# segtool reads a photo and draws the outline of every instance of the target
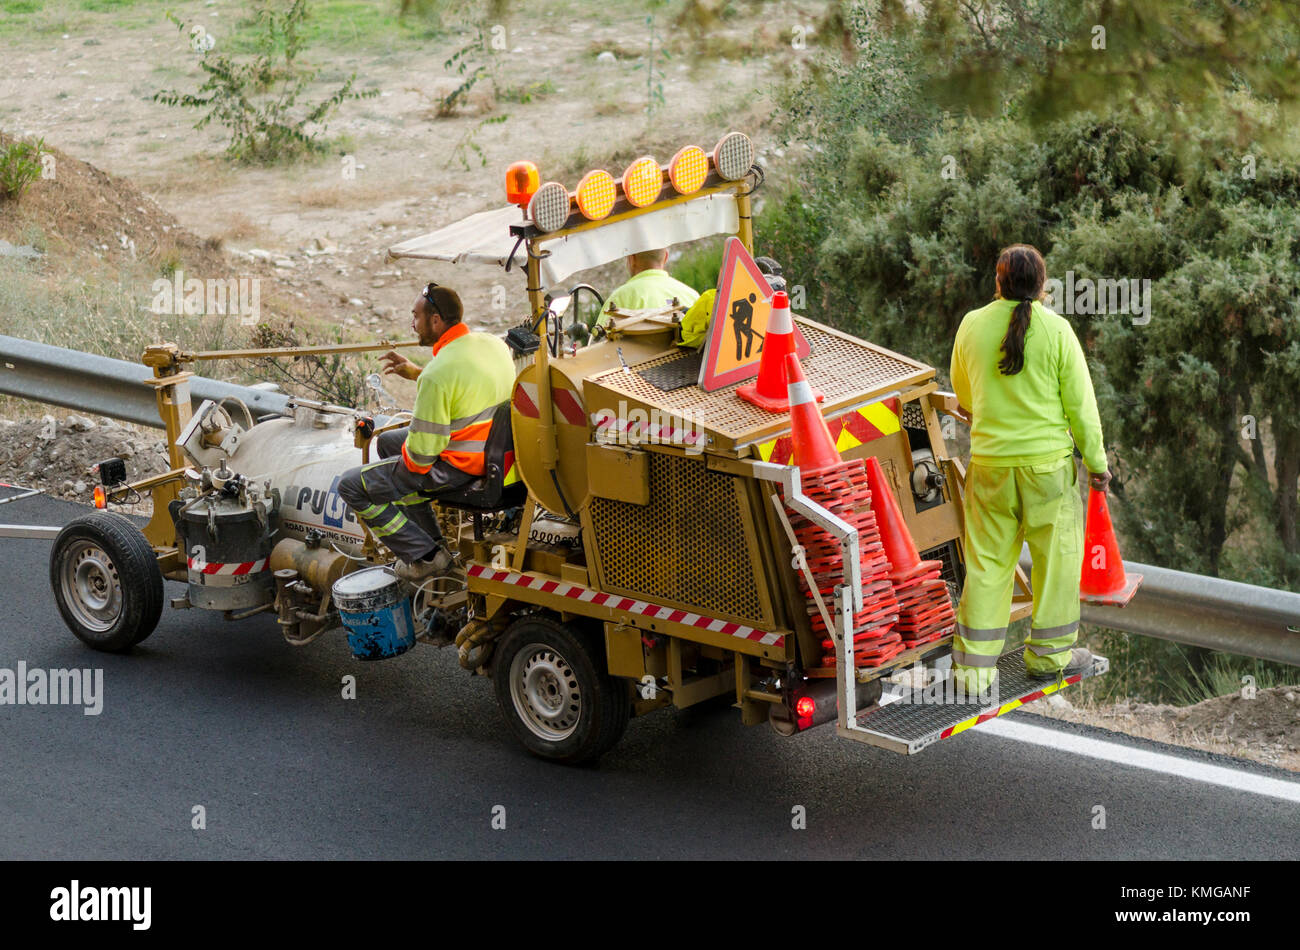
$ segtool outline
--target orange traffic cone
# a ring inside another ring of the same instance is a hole
[[[1090,492],[1085,531],[1085,552],[1080,584],[1081,600],[1099,605],[1124,606],[1131,600],[1142,580],[1142,574],[1126,574],[1111,520],[1105,493],[1092,488]]]
[[[785,370],[785,357],[796,352],[793,323],[789,307],[789,298],[784,291],[779,290],[774,293],[771,303],[772,308],[764,340],[758,376],[754,383],[747,383],[737,388],[737,396],[769,412],[785,412],[789,411],[788,387]],[[813,395],[817,402],[822,402],[824,395],[814,390]]]
[[[796,354],[792,352],[785,357],[785,375],[788,381],[788,397],[792,428],[793,463],[800,468],[802,477],[828,467],[841,464],[841,460],[826,423],[817,407],[813,391],[807,381]]]
[[[897,583],[919,575],[941,569],[942,562],[935,560],[922,561],[908,530],[898,503],[886,481],[878,459],[873,456],[866,459],[866,466],[871,495],[871,507],[875,514],[885,552],[892,568],[890,580]]]

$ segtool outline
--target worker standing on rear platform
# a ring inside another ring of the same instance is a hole
[[[433,359],[423,368],[393,350],[383,356],[386,372],[417,381],[417,391],[411,426],[381,434],[376,441],[380,461],[349,470],[340,480],[339,495],[399,559],[397,574],[411,581],[447,572],[452,561],[429,505],[431,495],[463,489],[485,472],[485,446],[496,406],[509,398],[516,375],[507,344],[493,335],[469,331],[463,321],[462,303],[455,291],[431,282],[414,304],[412,327],[422,345],[432,346]]]
[[[995,680],[1010,614],[1015,570],[1024,541],[1028,543],[1032,558],[1033,625],[1025,642],[1024,663],[1029,675],[1048,679],[1086,667],[1092,657],[1086,649],[1074,648],[1079,624],[1083,514],[1073,450],[1076,444],[1090,473],[1090,484],[1104,492],[1110,479],[1095,396],[1083,351],[1069,322],[1039,303],[1047,278],[1041,253],[1029,245],[1014,245],[1002,251],[996,264],[997,300],[964,316],[956,335],[950,368],[955,394],[971,425],[971,462],[966,476],[964,537],[966,576],[953,645],[953,680],[969,694],[986,692]]]

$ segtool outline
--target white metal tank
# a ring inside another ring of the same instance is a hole
[[[230,469],[258,483],[270,479],[271,487],[280,491],[280,538],[304,539],[310,529],[319,532],[327,545],[331,543],[349,553],[358,553],[364,537],[354,513],[336,491],[341,477],[347,470],[362,463],[361,451],[354,446],[354,416],[336,412],[321,412],[312,406],[295,406],[293,418],[279,418],[260,422],[242,435],[228,462]]]

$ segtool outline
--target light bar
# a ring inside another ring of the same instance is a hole
[[[567,189],[560,182],[549,182],[539,187],[528,203],[527,214],[539,230],[546,232],[556,231],[563,227],[570,214],[570,199]]]
[[[716,145],[712,156],[715,167],[722,178],[729,181],[740,180],[748,174],[754,162],[754,147],[748,136],[739,132],[732,132],[723,137]]]
[[[579,209],[584,216],[591,220],[598,220],[607,216],[613,209],[617,195],[616,183],[611,175],[603,170],[592,170],[583,176],[577,187],[576,200]]]
[[[636,207],[645,207],[652,204],[658,199],[663,187],[663,173],[658,163],[650,156],[643,156],[632,163],[624,172],[622,182],[624,194],[630,204]]]

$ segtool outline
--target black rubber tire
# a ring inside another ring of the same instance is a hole
[[[87,646],[102,652],[124,652],[147,638],[154,630],[160,618],[163,604],[163,578],[154,552],[138,528],[124,516],[109,512],[97,512],[76,518],[64,527],[54,541],[49,562],[50,582],[60,614],[71,631]],[[106,629],[98,630],[84,623],[76,614],[78,606],[68,604],[63,577],[65,561],[73,555],[75,547],[85,541],[99,548],[110,562],[120,588],[120,605],[115,618]]]
[[[531,615],[517,621],[507,629],[496,649],[493,661],[493,677],[496,696],[503,716],[520,742],[534,755],[563,764],[578,764],[595,760],[615,745],[623,735],[630,717],[631,701],[627,683],[606,674],[603,645],[596,636],[541,615]],[[553,650],[566,663],[581,698],[577,721],[571,734],[559,739],[547,739],[533,731],[516,705],[511,680],[515,657],[536,643]]]

